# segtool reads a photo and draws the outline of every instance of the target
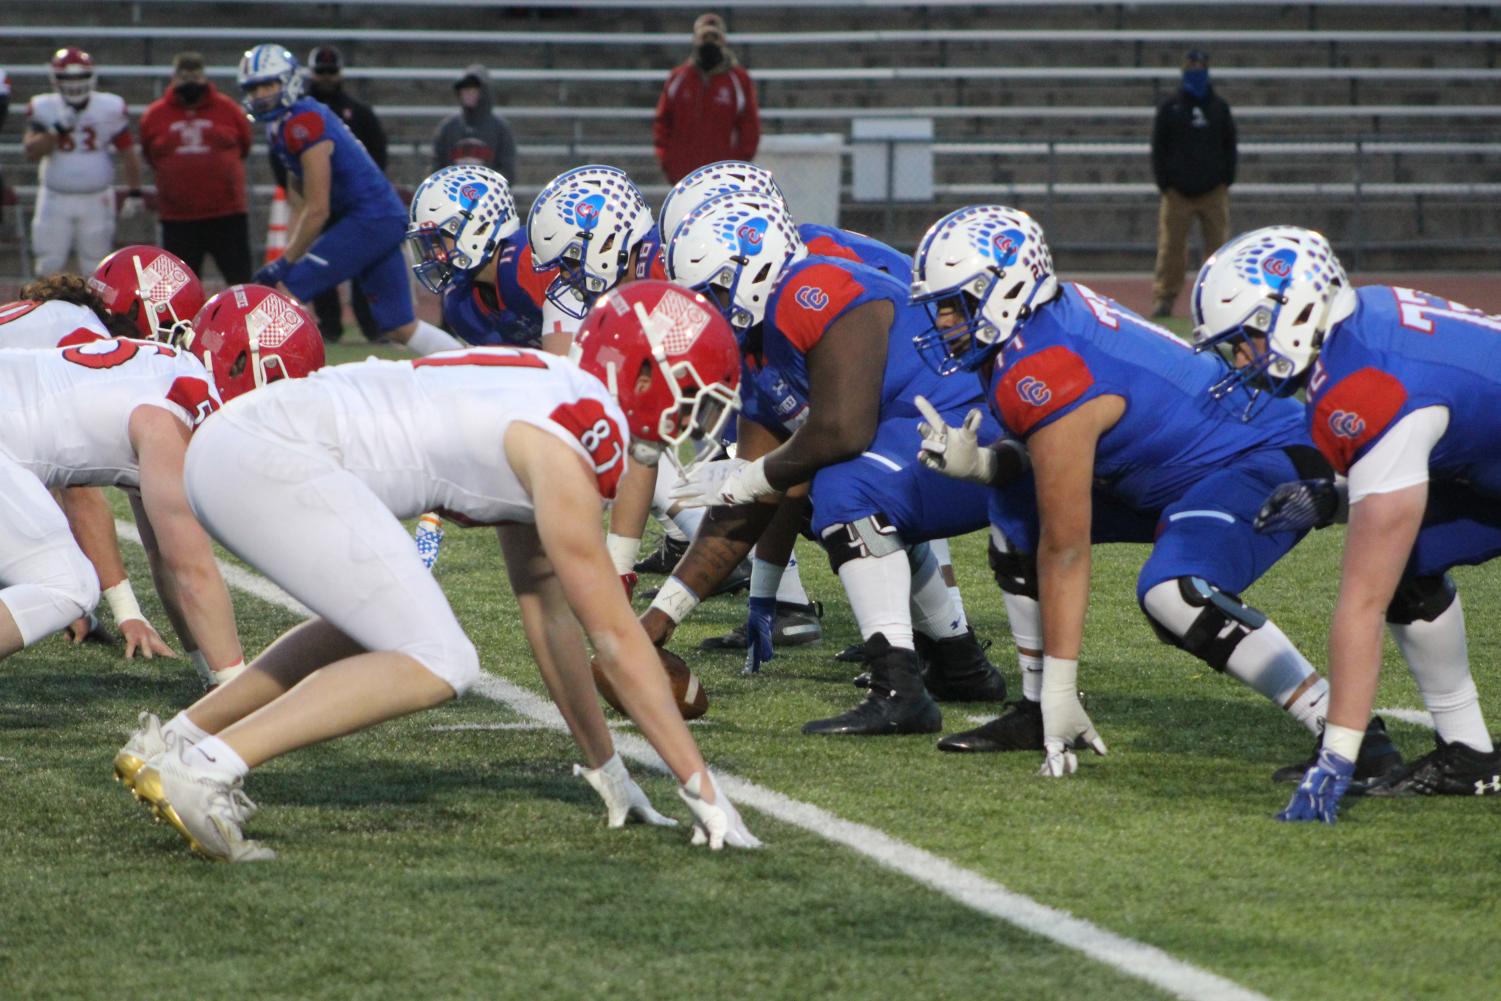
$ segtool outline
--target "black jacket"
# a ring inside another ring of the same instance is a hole
[[[1197,196],[1217,187],[1234,183],[1237,163],[1236,133],[1228,103],[1217,95],[1211,87],[1203,98],[1192,97],[1181,89],[1161,103],[1157,109],[1151,143],[1154,179],[1159,190],[1173,189],[1186,196]]]

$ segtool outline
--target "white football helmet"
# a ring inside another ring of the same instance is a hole
[[[1191,293],[1195,345],[1201,350],[1245,343],[1253,359],[1214,388],[1217,396],[1227,395],[1237,384],[1268,389],[1275,395],[1289,395],[1297,389],[1330,328],[1355,311],[1356,293],[1326,238],[1316,232],[1296,226],[1272,226],[1239,235],[1213,254],[1202,266]],[[1264,335],[1262,344],[1247,334]]]
[[[910,302],[927,306],[935,324],[931,331],[914,339],[921,354],[940,373],[975,369],[999,347],[1006,344],[1037,307],[1053,298],[1058,290],[1051,254],[1039,224],[1023,211],[997,204],[965,207],[942,218],[926,231],[914,259]],[[937,327],[939,305],[959,307],[963,321],[944,330]]]
[[[732,191],[714,196],[688,212],[666,246],[665,265],[668,278],[701,293],[718,305],[739,336],[763,321],[773,287],[788,267],[808,255],[782,199],[755,191]]]
[[[267,43],[259,45],[245,52],[239,65],[238,83],[243,95],[242,105],[251,119],[268,123],[278,118],[303,95],[304,76],[300,65],[293,54],[281,46]],[[252,99],[246,91],[253,86],[276,80],[282,86],[278,94],[259,99]]]
[[[591,164],[560,174],[539,193],[528,214],[527,231],[535,270],[542,271],[557,267],[559,275],[546,292],[549,300],[571,316],[582,318],[598,296],[617,285],[627,274],[631,253],[650,232],[653,225],[652,213],[636,185],[618,168]]]
[[[455,165],[440,169],[422,182],[412,198],[406,237],[416,263],[412,269],[425,288],[434,293],[441,293],[452,281],[456,272],[471,272],[485,265],[495,254],[500,244],[520,230],[514,199],[504,176],[489,167]]]
[[[683,219],[691,210],[711,197],[728,192],[744,190],[756,191],[773,197],[785,204],[785,197],[770,171],[747,161],[727,160],[703,166],[685,176],[675,184],[664,200],[658,215],[658,224],[664,240],[669,239]]]

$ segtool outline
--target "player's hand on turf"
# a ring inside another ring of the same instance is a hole
[[[775,598],[761,598],[753,597],[748,600],[748,613],[746,625],[747,650],[743,674],[750,675],[759,673],[762,664],[774,658],[773,635],[776,603]]]
[[[648,608],[640,617],[640,622],[650,641],[657,647],[663,647],[671,638],[677,625],[668,614],[656,608]]]
[[[290,269],[291,263],[284,255],[265,265],[256,272],[252,282],[274,288],[283,281],[286,274]]]
[[[677,826],[677,821],[656,811],[643,791],[630,776],[617,753],[598,769],[588,769],[579,764],[574,764],[574,775],[583,777],[599,794],[606,806],[608,828],[619,828],[630,822],[640,822],[658,826]]]
[[[688,806],[694,817],[694,827],[691,843],[696,846],[706,845],[716,852],[726,846],[749,849],[762,847],[762,842],[749,832],[733,804],[706,770],[694,774],[688,782],[679,787],[679,795]],[[702,797],[703,785],[706,780],[713,787],[715,803],[706,803]]]
[[[165,642],[150,623],[142,619],[129,619],[116,624],[125,642],[125,659],[131,659],[138,653],[147,660],[159,655],[174,658],[178,656],[175,650]]]
[[[1256,515],[1254,526],[1259,533],[1297,532],[1326,527],[1334,523],[1341,507],[1346,505],[1347,492],[1344,486],[1329,478],[1320,478],[1294,481],[1281,484],[1273,490]]]
[[[1309,768],[1285,809],[1276,815],[1277,820],[1287,822],[1321,821],[1331,825],[1336,822],[1340,800],[1348,788],[1354,775],[1355,763],[1331,750],[1321,748],[1314,765]]]
[[[978,432],[983,420],[983,413],[978,409],[972,409],[960,426],[949,425],[927,399],[919,395],[914,401],[925,420],[917,425],[922,438],[918,458],[925,466],[952,478],[989,485],[993,481],[996,463],[995,452],[978,442]]]
[[[1054,662],[1049,657],[1045,663],[1041,702],[1043,721],[1045,760],[1037,774],[1046,777],[1062,777],[1076,772],[1078,763],[1074,748],[1080,746],[1081,741],[1102,756],[1107,754],[1107,748],[1083,706],[1077,690],[1077,663],[1069,661]]]
[[[704,507],[746,504],[776,492],[766,480],[763,458],[748,462],[739,458],[698,464],[670,492],[670,498],[685,507]]]
[[[87,613],[75,620],[67,628],[66,633],[70,641],[75,645],[79,645],[86,641],[104,644],[113,643],[113,638],[101,622],[91,613]]]

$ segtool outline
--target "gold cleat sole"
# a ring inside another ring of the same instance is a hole
[[[185,826],[177,812],[165,798],[161,788],[160,777],[155,769],[143,768],[137,773],[132,791],[138,798],[148,805],[157,821],[166,820],[186,840],[191,850],[202,857],[214,861],[229,861],[206,850]]]
[[[143,797],[135,789],[137,777],[146,764],[145,760],[121,750],[114,758],[113,767],[115,780],[124,786],[139,802]]]

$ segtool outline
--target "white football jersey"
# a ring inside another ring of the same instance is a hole
[[[38,476],[48,486],[108,485],[139,486],[138,459],[127,435],[130,416],[141,405],[161,406],[193,428],[221,406],[216,388],[201,362],[190,353],[153,341],[118,339],[93,342],[49,351],[0,351],[0,450]]]
[[[110,331],[91,308],[77,304],[56,300],[45,301],[21,300],[0,306],[0,349],[47,349],[110,338]]]
[[[362,363],[326,367],[303,379],[280,381],[232,401],[219,418],[264,436],[326,451],[364,482],[397,517],[407,518],[434,509],[465,525],[534,521],[532,502],[506,461],[502,439],[511,422],[522,421],[558,436],[591,464],[601,496],[612,499],[626,463],[628,426],[619,405],[599,381],[562,357],[531,350],[494,347],[445,352],[410,361],[368,360]]]
[[[111,93],[94,91],[82,111],[71,108],[56,91],[32,97],[28,107],[28,120],[52,132],[58,123],[71,123],[71,129],[64,135],[59,135],[56,147],[40,161],[39,184],[58,193],[94,193],[111,186],[114,178],[113,150],[131,146],[127,108],[123,98]]]

